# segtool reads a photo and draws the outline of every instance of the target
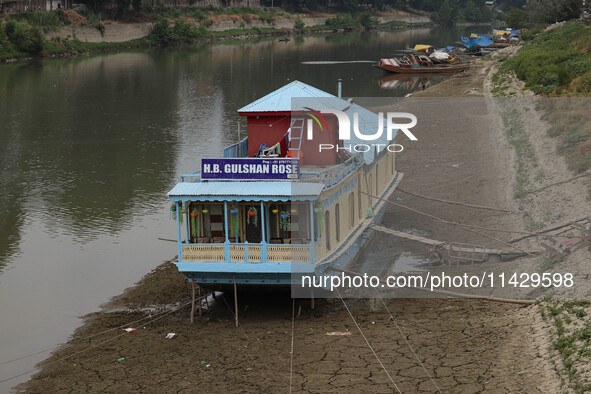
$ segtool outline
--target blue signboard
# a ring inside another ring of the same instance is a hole
[[[287,158],[225,158],[223,159],[202,159],[201,174],[201,179],[206,180],[295,180],[300,178],[300,164],[299,159]]]

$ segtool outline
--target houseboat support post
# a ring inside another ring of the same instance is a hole
[[[236,327],[239,327],[238,312],[238,305],[237,290],[236,277],[234,274],[234,292],[235,310],[235,323]]]
[[[195,284],[194,275],[191,276],[192,297],[192,305],[191,309],[190,322],[192,323],[194,322],[195,302]]]
[[[202,314],[202,309],[201,292],[201,285],[198,285],[198,291],[199,309],[199,315],[201,318]]]

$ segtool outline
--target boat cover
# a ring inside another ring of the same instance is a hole
[[[431,45],[427,45],[417,44],[413,49],[416,51],[421,51],[426,52],[429,48],[433,48],[432,47]]]
[[[486,47],[494,43],[493,42],[492,40],[484,37],[476,38],[472,38],[468,39],[462,36],[460,41],[464,42],[464,43],[467,48],[471,48],[475,45],[477,45],[481,47]]]
[[[398,67],[399,65],[396,59],[381,59],[381,63],[385,65],[393,66]]]
[[[450,58],[450,56],[448,53],[441,51],[436,51],[429,55],[430,58],[441,60],[446,60]]]

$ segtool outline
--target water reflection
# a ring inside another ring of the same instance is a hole
[[[376,80],[381,89],[395,89],[409,91],[422,90],[441,80],[446,77],[437,74],[429,75],[416,75],[394,74],[388,74]]]
[[[37,64],[14,68],[0,75],[0,84],[6,86],[6,110],[0,116],[0,123],[8,125],[1,135],[11,143],[2,146],[10,153],[3,156],[1,196],[4,222],[16,205],[24,210],[24,215],[53,233],[61,231],[75,234],[77,240],[82,242],[104,232],[113,233],[129,226],[134,214],[142,214],[161,198],[159,194],[174,173],[174,153],[177,143],[174,113],[169,111],[168,106],[176,106],[178,82],[154,76],[168,74],[177,67],[173,60],[142,53],[133,53],[106,57],[97,57],[80,61],[58,60],[44,66]],[[14,226],[2,225],[3,230],[19,230]]]

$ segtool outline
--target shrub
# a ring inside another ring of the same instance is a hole
[[[365,30],[369,30],[374,26],[378,24],[377,18],[373,18],[369,12],[363,12],[359,17],[359,21],[360,25],[364,27]]]
[[[174,41],[188,43],[192,42],[198,38],[197,30],[185,22],[181,21],[177,21],[172,29],[172,36]]]
[[[168,21],[164,19],[156,23],[153,28],[151,34],[154,40],[160,44],[168,44],[173,41],[172,32],[170,28],[170,25]]]
[[[572,45],[578,38],[589,34],[589,29],[582,24],[568,23],[563,27],[539,34],[524,46],[517,56],[504,63],[502,69],[515,71],[518,78],[526,82],[526,86],[531,87],[534,92],[549,94],[558,88],[571,82],[575,78],[591,71],[591,60],[583,53],[574,49]]]
[[[338,29],[351,30],[355,28],[359,27],[359,22],[350,15],[344,16],[338,16],[334,18],[328,18],[325,23],[328,26],[333,29]]]
[[[10,20],[6,25],[5,29],[9,39],[17,48],[19,50],[23,52],[28,52],[30,47],[32,46],[32,42],[29,33],[29,28],[27,24]]]
[[[295,29],[300,31],[304,29],[305,28],[305,24],[301,18],[299,17],[298,17],[295,22],[294,27]]]
[[[32,27],[30,30],[30,44],[28,52],[34,54],[39,54],[43,51],[45,39],[43,34],[41,30],[37,27]]]
[[[152,39],[161,45],[165,45],[179,43],[183,43],[188,44],[196,41],[205,39],[208,37],[209,33],[205,26],[200,26],[197,28],[183,21],[177,21],[172,28],[167,20],[162,20],[154,25],[151,34]]]

